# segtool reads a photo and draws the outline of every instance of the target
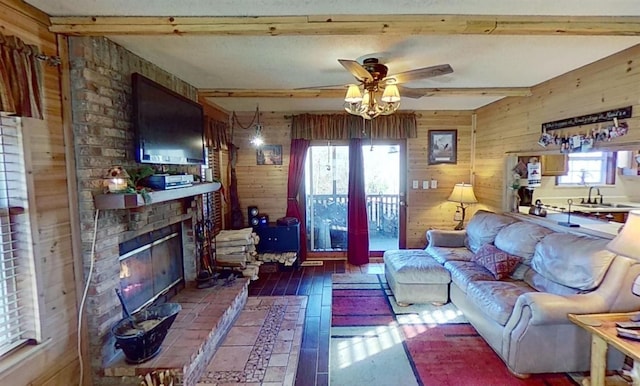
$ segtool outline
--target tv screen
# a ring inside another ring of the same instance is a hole
[[[199,104],[162,86],[138,73],[133,73],[132,78],[133,106],[133,120],[136,136],[136,160],[140,163],[169,164],[185,165],[192,164],[205,164],[203,130],[203,110]]]

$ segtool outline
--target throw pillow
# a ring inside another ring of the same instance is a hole
[[[513,272],[520,261],[519,257],[508,253],[501,250],[492,244],[484,244],[477,251],[472,258],[473,261],[481,265],[492,273],[494,277],[498,280],[506,278]]]

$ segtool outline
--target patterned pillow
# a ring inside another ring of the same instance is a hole
[[[492,273],[494,277],[498,280],[506,278],[513,272],[520,261],[520,257],[509,254],[501,250],[492,244],[483,244],[473,256],[471,260],[481,265]]]

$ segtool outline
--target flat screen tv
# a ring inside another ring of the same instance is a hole
[[[136,135],[136,162],[143,163],[185,165],[205,163],[204,140],[204,126],[203,109],[199,104],[137,73],[132,73],[133,113],[133,122]]]

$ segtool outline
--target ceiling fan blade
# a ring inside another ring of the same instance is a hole
[[[422,68],[411,70],[388,76],[388,77],[384,79],[395,79],[395,83],[405,83],[410,81],[434,77],[448,74],[453,72],[452,67],[448,64],[443,64],[439,65]]]
[[[398,85],[397,87],[398,87],[401,97],[405,97],[417,99],[422,97],[426,95],[426,92],[422,89],[418,89],[410,88]]]
[[[354,60],[338,59],[341,65],[351,73],[357,80],[361,82],[368,81],[373,81],[373,77],[364,67]]]

